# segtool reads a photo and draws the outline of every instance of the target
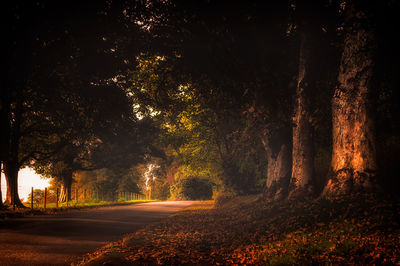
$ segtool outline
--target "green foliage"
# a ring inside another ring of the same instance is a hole
[[[44,198],[44,191],[40,189],[34,189],[33,194],[33,203],[37,204],[41,202]],[[32,196],[32,192],[30,193],[29,193],[27,201],[29,203],[31,203]]]
[[[213,80],[207,79],[194,83],[189,82],[186,76],[176,69],[175,60],[165,57],[139,57],[139,63],[136,69],[132,74],[132,86],[129,91],[142,116],[151,115],[160,122],[163,129],[161,137],[161,141],[164,146],[170,146],[176,151],[183,176],[199,176],[206,177],[217,185],[217,190],[228,189],[241,193],[260,191],[265,176],[266,164],[265,152],[259,140],[257,131],[253,124],[243,113],[243,95],[239,86],[232,84],[233,93],[228,92]]]
[[[108,193],[114,193],[118,191],[128,192],[139,193],[139,187],[138,185],[140,177],[139,173],[133,168],[124,171],[116,172],[105,168],[92,171],[82,171],[77,174],[75,178],[77,183],[77,186],[81,189],[85,189],[94,191],[98,191]]]
[[[44,198],[45,194],[45,190],[38,189],[34,189],[33,194],[33,203],[36,204],[43,203]],[[47,189],[46,199],[47,203],[51,202],[55,202],[56,198],[56,191],[52,189],[48,188]],[[32,195],[32,191],[28,196],[26,200],[26,201],[29,205],[31,203]]]
[[[204,200],[211,199],[213,191],[211,182],[205,179],[197,177],[186,177],[178,180],[176,184],[171,187],[171,198],[179,200]]]
[[[118,183],[118,190],[123,191],[128,191],[130,192],[139,193],[140,191],[139,185],[141,176],[139,172],[133,167],[126,171],[123,172],[119,175],[115,175],[114,178]]]
[[[152,190],[151,195],[152,199],[165,200],[169,199],[171,196],[170,190],[171,186],[170,186],[169,182],[160,180],[161,179],[157,179],[153,182],[152,186]]]

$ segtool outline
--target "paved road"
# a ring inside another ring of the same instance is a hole
[[[62,214],[10,219],[0,225],[0,265],[68,265],[78,256],[93,251],[108,242],[120,239],[126,234],[134,232],[146,225],[159,220],[193,203],[189,201],[181,202],[155,202],[124,206],[108,207],[77,211]]]

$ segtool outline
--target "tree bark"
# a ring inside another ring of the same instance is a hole
[[[19,208],[25,208],[25,207],[20,200],[18,192],[18,176],[19,168],[17,163],[11,161],[5,163],[4,167],[7,186],[5,205],[15,206]]]
[[[4,171],[4,163],[9,151],[10,135],[10,90],[7,86],[2,91],[0,97],[0,118],[1,132],[0,137],[1,135],[0,144],[0,159],[1,169],[0,173]],[[0,187],[0,208],[2,208],[3,204],[1,186]],[[0,180],[0,186],[1,184],[1,178]]]
[[[301,38],[300,43],[299,68],[297,88],[296,89],[296,98],[294,111],[293,124],[292,170],[289,188],[289,197],[298,197],[311,196],[314,191],[314,172],[313,137],[313,130],[311,122],[310,93],[311,81],[309,77],[309,60],[310,50],[309,41],[304,29],[300,33]]]
[[[335,90],[332,102],[333,144],[331,168],[332,172],[324,189],[322,195],[326,197],[333,197],[348,194],[354,192],[364,192],[373,190],[373,181],[377,168],[375,150],[375,96],[374,71],[375,39],[373,28],[369,25],[367,16],[362,10],[358,10],[353,2],[349,4],[347,12],[347,26],[338,78],[338,85]]]
[[[288,192],[288,187],[290,179],[291,161],[289,147],[282,141],[278,141],[269,135],[265,132],[261,139],[267,154],[268,165],[267,170],[267,175],[266,184],[264,192],[264,197],[266,201],[275,201],[280,200],[286,197]],[[275,143],[279,142],[279,144]]]
[[[18,174],[20,167],[19,157],[20,141],[21,136],[20,132],[22,120],[22,101],[21,90],[17,89],[16,98],[14,113],[14,117],[13,121],[9,120],[10,132],[9,137],[10,137],[8,149],[3,162],[4,163],[4,167],[7,186],[7,191],[5,204],[10,205],[14,205],[19,208],[26,208],[21,202],[18,193]]]
[[[73,176],[72,178],[73,172],[71,171],[67,171],[63,173],[62,180],[61,193],[60,191],[59,201],[62,202],[71,201],[72,186]]]
[[[3,170],[3,164],[1,160],[0,161],[0,209],[3,209],[4,206],[3,205],[2,191],[1,188],[1,174]]]

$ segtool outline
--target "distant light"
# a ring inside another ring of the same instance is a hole
[[[27,199],[32,187],[35,189],[43,189],[50,186],[50,185],[49,181],[52,179],[45,179],[40,176],[41,175],[36,174],[34,170],[30,168],[24,168],[19,171],[18,180],[18,189],[19,197],[22,199]],[[2,173],[1,176],[1,186],[3,202],[5,200],[6,194],[6,182],[5,177]]]

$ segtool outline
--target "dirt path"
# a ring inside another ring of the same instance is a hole
[[[194,202],[187,201],[182,202],[162,202],[142,203],[134,205],[111,207],[103,207],[95,209],[76,211],[62,214],[10,219],[0,225],[0,265],[69,265],[76,257],[92,251],[108,242],[121,239],[124,234],[130,233],[135,231],[150,223],[160,220],[168,215],[192,204]]]

